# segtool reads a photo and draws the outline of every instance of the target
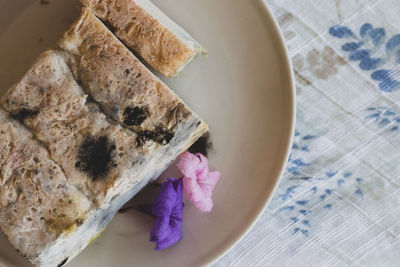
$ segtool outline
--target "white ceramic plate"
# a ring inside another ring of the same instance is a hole
[[[220,170],[223,174],[214,194],[215,207],[211,213],[201,214],[187,202],[184,212],[183,240],[175,246],[162,252],[154,252],[154,244],[148,241],[153,219],[146,215],[135,212],[117,215],[102,236],[67,266],[197,266],[213,262],[237,242],[254,222],[265,206],[274,190],[288,156],[294,122],[294,89],[290,65],[277,25],[261,0],[153,0],[157,5],[187,30],[208,49],[209,57],[196,59],[177,79],[167,79],[166,83],[209,123],[214,148],[210,156],[211,166]],[[76,0],[50,0],[50,5],[41,5],[39,1],[15,0],[0,0],[0,87],[3,92],[24,73],[41,51],[52,46],[77,15]],[[0,236],[0,266],[31,266],[22,259],[8,243],[4,236]]]

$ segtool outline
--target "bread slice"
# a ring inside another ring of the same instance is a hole
[[[5,109],[23,121],[34,133],[39,140],[45,144],[55,161],[62,166],[69,180],[79,188],[96,204],[100,207],[107,206],[109,201],[136,184],[142,182],[142,176],[150,172],[158,173],[206,131],[206,125],[195,113],[185,113],[185,117],[180,115],[181,110],[171,112],[178,112],[178,116],[171,116],[170,125],[177,125],[174,132],[170,131],[167,138],[164,133],[154,132],[155,140],[148,138],[141,133],[126,130],[100,112],[96,103],[87,102],[87,96],[73,76],[66,62],[70,55],[63,51],[49,50],[41,55],[37,61],[19,83],[11,87],[2,100]],[[163,110],[167,107],[157,106],[155,102],[145,103],[151,111],[157,112],[157,108]],[[158,120],[154,120],[152,124],[159,125]],[[141,93],[130,97],[142,97]],[[151,91],[146,94],[151,100]],[[189,112],[187,108],[183,108],[184,112]],[[116,78],[115,83],[122,82]],[[164,139],[160,143],[158,139]]]
[[[109,25],[115,35],[125,43],[128,47],[132,49],[152,67],[166,77],[171,77],[175,76],[196,56],[201,53],[206,53],[205,49],[196,41],[183,29],[174,22],[159,9],[150,0],[80,0],[83,6],[87,8],[108,25]]]
[[[94,211],[69,234],[76,239],[62,239],[58,241],[57,246],[48,248],[45,261],[53,261],[53,255],[57,254],[70,260],[86,246],[89,242],[112,218],[119,208],[151,180],[156,178],[178,155],[184,151],[207,130],[206,124],[192,112],[169,91],[166,97],[172,104],[161,102],[164,106],[160,106],[155,102],[143,102],[150,111],[159,112],[174,108],[177,100],[182,107],[178,111],[170,110],[174,115],[169,117],[169,122],[165,125],[175,125],[174,130],[167,138],[161,130],[152,133],[152,138],[147,138],[143,133],[125,129],[102,113],[96,103],[88,101],[88,97],[74,77],[66,61],[71,59],[71,54],[61,50],[48,50],[41,55],[36,62],[17,84],[10,88],[2,100],[2,104],[7,111],[24,123],[47,148],[55,162],[62,167],[69,182],[78,188],[92,204]],[[137,98],[152,99],[151,95],[157,92],[149,90],[135,92],[130,98]],[[109,76],[114,84],[121,84],[125,81],[117,77]],[[159,124],[155,117],[152,122],[148,121],[150,128]]]
[[[71,69],[75,79],[79,81],[83,89],[99,103],[104,112],[125,127],[139,134],[138,143],[144,143],[148,139],[164,145],[182,140],[182,134],[192,127],[197,127],[203,130],[207,130],[207,125],[195,117],[190,109],[162,82],[137,59],[91,12],[83,8],[81,16],[71,27],[58,42],[58,46],[66,52],[69,56],[68,64]]]
[[[92,207],[91,203],[75,186],[71,185],[60,167],[51,160],[46,149],[34,138],[31,133],[16,121],[11,118],[4,110],[0,109],[0,229],[19,252],[38,266],[56,266],[66,259],[59,247],[63,240],[68,240],[73,243],[72,239],[77,237],[71,234],[87,220]]]

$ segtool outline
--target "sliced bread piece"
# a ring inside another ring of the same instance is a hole
[[[78,80],[87,94],[91,95],[107,114],[125,127],[130,129],[139,135],[138,144],[151,140],[164,145],[171,143],[181,142],[185,132],[190,132],[190,128],[196,127],[203,132],[207,130],[207,125],[202,121],[161,81],[138,60],[91,12],[83,8],[81,16],[71,27],[58,42],[58,46],[69,55],[68,64],[76,80]]]
[[[60,245],[65,240],[70,240],[75,237],[72,233],[85,222],[90,215],[92,208],[91,202],[74,186],[69,183],[60,167],[51,160],[46,149],[36,140],[28,130],[10,117],[4,110],[0,109],[0,228],[19,253],[38,266],[56,266],[67,258],[62,251]]]
[[[83,6],[87,8],[108,25],[109,25],[115,35],[125,43],[128,47],[132,49],[152,67],[166,77],[171,77],[175,76],[196,56],[201,53],[206,53],[205,49],[184,30],[174,22],[149,0],[80,0]]]

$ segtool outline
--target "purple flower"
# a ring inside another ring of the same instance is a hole
[[[157,243],[155,250],[163,250],[177,243],[182,237],[182,214],[184,205],[182,201],[182,181],[175,178],[169,178],[168,181],[162,184],[161,191],[153,205],[152,212],[157,218],[156,219],[150,234],[150,241]]]

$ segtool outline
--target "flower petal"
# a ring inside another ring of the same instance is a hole
[[[198,182],[204,193],[211,197],[212,193],[212,192],[220,178],[221,174],[221,173],[217,171],[212,171],[214,172],[210,172],[207,177],[209,179],[203,179],[199,181]]]
[[[181,199],[180,203],[172,210],[171,217],[175,217],[173,218],[178,219],[182,220],[183,218],[183,212],[184,204]]]
[[[196,172],[197,178],[198,180],[205,176],[207,176],[209,172],[208,163],[208,159],[203,155],[199,153],[198,153],[194,156],[197,156],[200,160],[199,164],[197,166]]]
[[[169,236],[171,232],[171,229],[169,224],[170,220],[170,217],[168,216],[160,216],[162,217],[157,217],[155,221],[152,229],[150,233],[150,241],[155,242],[159,242],[157,241],[163,240]]]
[[[201,201],[201,199],[205,197],[204,193],[202,189],[196,180],[188,177],[183,177],[183,188],[185,193],[189,200],[193,202],[197,202]]]
[[[171,214],[172,210],[178,201],[178,195],[181,195],[181,191],[179,192],[178,193],[174,186],[174,181],[178,179],[171,179],[161,185],[161,191],[157,197],[156,201],[153,205],[152,211],[153,215],[158,216],[168,216]]]
[[[182,181],[175,178],[169,178],[168,181],[162,184],[161,191],[157,197],[156,201],[153,206],[152,213],[157,217],[150,234],[150,241],[157,243],[156,250],[161,250],[173,245],[181,239],[182,235],[182,214],[184,205],[182,201]]]
[[[182,154],[181,159],[177,166],[180,169],[184,176],[182,180],[183,180],[183,189],[187,197],[200,211],[205,212],[211,211],[213,204],[211,196],[212,196],[212,192],[221,175],[219,172],[210,172],[208,165],[208,159],[203,155],[199,153],[193,154],[186,152]]]
[[[202,172],[204,168],[207,168],[208,163],[207,159],[202,155],[198,152],[196,155],[189,152],[184,152],[181,156],[180,162],[177,164],[177,168],[181,171],[183,175],[187,177],[196,178],[198,174]]]
[[[155,250],[162,250],[167,248],[177,243],[182,237],[182,220],[171,217],[170,222],[170,227],[171,231],[170,233],[165,239],[158,241]]]
[[[211,211],[213,204],[212,205],[211,195],[206,194],[195,180],[185,177],[183,179],[183,185],[184,191],[187,197],[194,205],[198,209],[203,212],[207,212]]]
[[[176,198],[174,203],[173,208],[171,211],[171,213],[175,212],[176,213],[177,208],[181,214],[183,210],[182,195],[182,189],[183,191],[182,184],[182,180],[180,179],[172,178],[168,178],[168,181],[171,182],[174,188]]]

